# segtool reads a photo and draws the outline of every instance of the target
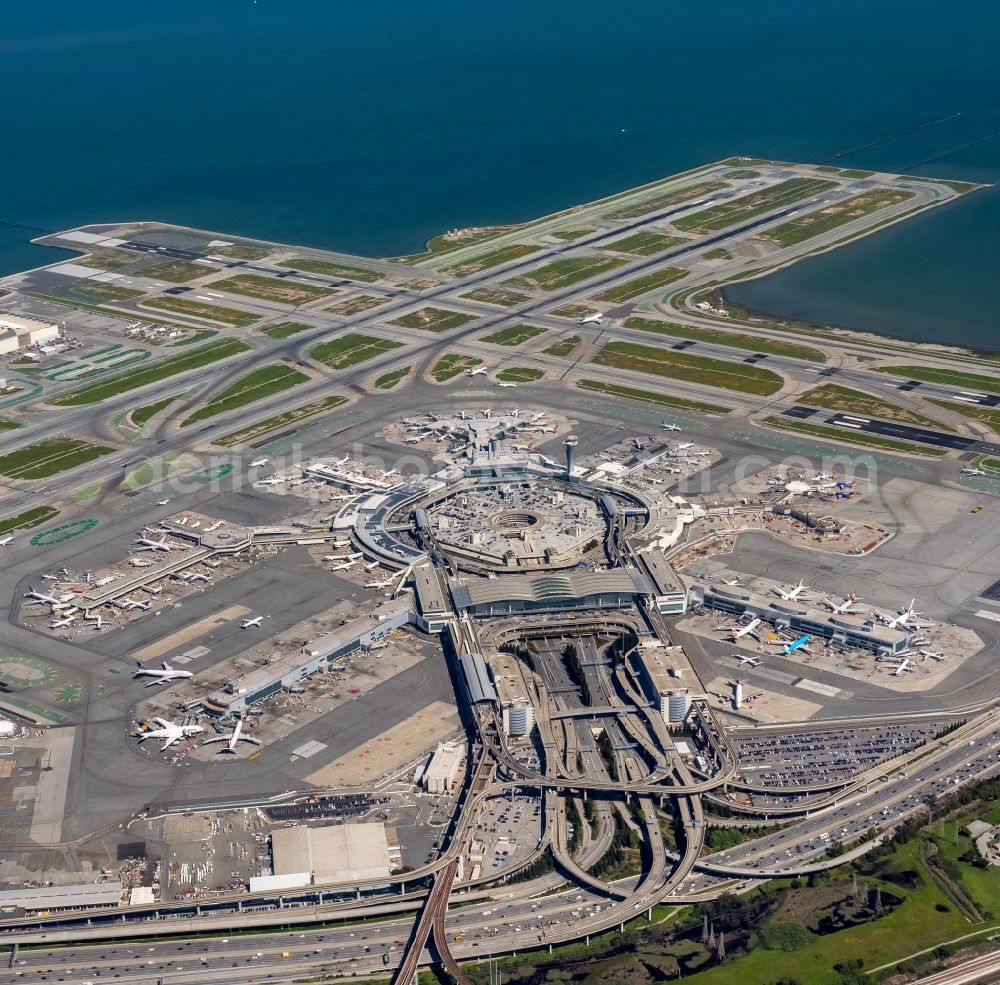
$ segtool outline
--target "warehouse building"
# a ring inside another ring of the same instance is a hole
[[[300,826],[276,829],[271,833],[272,867],[275,879],[305,879],[296,885],[308,884],[310,878],[315,884],[347,883],[388,877],[399,862],[399,847],[390,845],[386,827],[379,823],[356,823],[316,827]]]
[[[47,911],[72,910],[91,907],[117,907],[121,901],[123,886],[121,880],[112,882],[73,884],[32,888],[20,888],[0,891],[0,912],[27,911]]]
[[[456,743],[440,743],[437,747],[423,776],[424,785],[427,792],[434,794],[448,794],[453,790],[465,753],[464,747]]]

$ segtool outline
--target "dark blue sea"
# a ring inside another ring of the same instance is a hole
[[[716,0],[712,3],[485,0],[162,0],[150,2],[49,0],[5,5],[0,15],[0,220],[0,268],[5,273],[51,261],[56,254],[27,244],[38,232],[105,220],[154,219],[364,254],[415,252],[432,235],[450,227],[519,221],[732,154],[812,162],[959,111],[959,118],[839,158],[837,164],[995,182],[1000,176],[1000,140],[971,144],[1000,129],[1000,6],[984,0],[950,8],[929,0],[845,0],[833,6],[790,0]],[[853,246],[736,290],[738,300],[773,311],[913,338],[958,342],[1000,349],[1000,192],[989,191]]]

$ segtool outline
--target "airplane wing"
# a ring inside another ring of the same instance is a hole
[[[215,743],[224,742],[229,743],[231,736],[229,735],[222,736],[218,736],[201,741],[201,745],[206,745]]]
[[[165,719],[160,717],[154,717],[153,720],[155,722],[159,725],[164,728],[172,728],[174,724]]]
[[[240,741],[243,741],[262,747],[263,745],[262,741],[258,739],[245,735],[240,735]]]
[[[148,688],[165,682],[165,679],[157,677],[158,678],[154,678],[145,685],[144,686]]]

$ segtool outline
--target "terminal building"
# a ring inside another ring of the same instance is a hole
[[[661,552],[654,548],[636,555],[639,566],[653,590],[653,606],[662,614],[677,615],[683,614],[687,607],[687,591],[677,574]]]
[[[747,614],[771,624],[777,628],[830,640],[848,647],[866,649],[878,656],[892,656],[904,653],[909,648],[909,634],[905,631],[869,621],[863,617],[823,612],[803,603],[768,598],[737,586],[710,585],[692,590],[708,608],[740,616]]]
[[[351,621],[330,634],[307,644],[298,652],[277,657],[265,665],[233,679],[202,701],[202,708],[210,715],[223,716],[239,713],[283,689],[290,687],[357,651],[377,644],[394,631],[414,622],[416,618],[408,599],[390,600],[368,615]]]
[[[451,585],[451,594],[455,608],[478,618],[511,616],[520,613],[536,613],[573,610],[619,609],[638,604],[642,598],[655,594],[639,571],[617,568],[598,572],[555,572],[533,575],[511,574],[492,579],[469,579]]]

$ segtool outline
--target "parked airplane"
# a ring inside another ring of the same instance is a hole
[[[908,669],[910,660],[908,658],[904,658],[898,665],[893,673],[893,676],[900,676]]]
[[[823,599],[823,604],[834,614],[854,614],[860,611],[851,608],[859,599],[853,592],[849,597],[840,603],[835,603],[829,598]]]
[[[103,628],[104,622],[103,618],[100,614],[94,615],[96,616],[85,615],[84,620],[89,622],[93,622],[95,630],[99,631]]]
[[[732,640],[735,641],[750,635],[759,640],[759,633],[757,629],[761,622],[760,618],[755,618],[745,626],[741,627],[733,627],[732,632]]]
[[[410,436],[403,440],[406,445],[414,445],[420,442],[420,437],[414,437]]]
[[[846,481],[839,481],[835,483],[836,487],[841,490],[853,490],[856,486],[856,480],[852,480],[848,482]]]
[[[644,444],[639,437],[633,437],[633,444],[635,451],[642,451],[644,447]]]
[[[349,570],[355,566],[356,562],[354,561],[347,561],[330,567],[329,571],[333,572]]]
[[[146,550],[153,550],[170,552],[172,548],[166,541],[166,536],[164,535],[163,540],[159,541],[145,537],[140,537],[136,539],[135,543],[141,545],[141,549]]]
[[[923,655],[936,661],[943,661],[946,659],[946,655],[942,652],[938,652],[921,649],[919,652]]]
[[[47,603],[53,606],[60,605],[60,600],[52,595],[34,591],[29,583],[27,592],[23,597],[32,601]]]
[[[835,480],[836,474],[836,470],[832,470],[828,473],[822,472],[813,477],[811,481],[814,482],[827,482]]]
[[[741,579],[739,575],[735,577],[730,579],[722,579],[722,583],[729,586],[733,586],[739,584]]]
[[[191,583],[197,581],[210,582],[210,576],[206,573],[196,573],[182,576],[186,582]]]
[[[591,315],[582,317],[577,322],[582,325],[591,324],[599,325],[602,324],[603,315],[600,313],[595,313]]]
[[[237,722],[231,734],[227,736],[219,736],[205,740],[200,745],[206,745],[219,742],[226,742],[226,747],[219,750],[219,754],[230,754],[235,755],[237,746],[240,741],[247,742],[260,747],[264,744],[258,739],[242,734],[244,719],[241,717]]]
[[[0,538],[0,546],[5,546],[11,542],[14,538],[14,534],[10,532],[6,537]]]
[[[811,635],[805,634],[793,642],[782,644],[777,644],[783,646],[782,654],[787,655],[801,648],[806,652],[809,652],[807,645],[811,639]]]
[[[141,602],[129,599],[125,603],[128,610],[139,609],[144,611],[149,609],[151,605],[150,601]]]
[[[161,669],[149,668],[143,665],[140,661],[136,661],[136,670],[133,674],[133,678],[146,676],[154,679],[145,685],[147,687],[175,680],[193,678],[193,672],[177,670],[170,666],[166,661],[162,662]]]
[[[381,579],[370,579],[365,581],[364,586],[367,588],[382,588],[387,587],[393,583],[394,578],[392,577]]]
[[[51,629],[55,629],[67,626],[74,622],[76,618],[76,614],[68,614],[65,618],[57,620],[55,619],[50,622],[49,627]]]
[[[487,367],[478,367],[467,370],[467,376],[472,377],[485,374],[487,371]]]
[[[985,476],[986,472],[980,468],[970,467],[966,467],[961,470],[962,474],[978,476]]]
[[[679,426],[668,423],[665,419],[661,421],[660,428],[669,431],[680,431],[682,430]]]
[[[225,520],[217,520],[212,524],[205,528],[205,532],[213,532],[224,524]]]
[[[741,664],[747,664],[751,667],[756,667],[761,663],[760,659],[755,657],[735,653],[731,655],[740,661]]]
[[[269,463],[269,458],[264,458],[260,459],[254,460],[250,462],[250,468],[255,468],[262,467]]]
[[[241,625],[241,629],[256,628],[260,628],[263,616],[257,616],[252,618],[242,620]]]
[[[808,591],[802,580],[786,592],[779,587],[775,587],[772,591],[782,599],[786,601],[795,601],[804,592]]]
[[[915,616],[923,614],[914,611],[915,597],[911,602],[908,608],[902,610],[894,617],[890,617],[875,609],[875,616],[886,624],[890,628],[907,625],[909,621]]]
[[[679,452],[684,451],[692,447],[694,443],[692,442],[687,442],[685,443],[678,443],[676,446],[675,451]]]
[[[141,731],[133,733],[140,743],[149,738],[164,740],[161,751],[165,750],[179,740],[205,731],[202,726],[194,724],[190,725],[176,724],[162,718],[157,717],[152,719],[160,728]]]

